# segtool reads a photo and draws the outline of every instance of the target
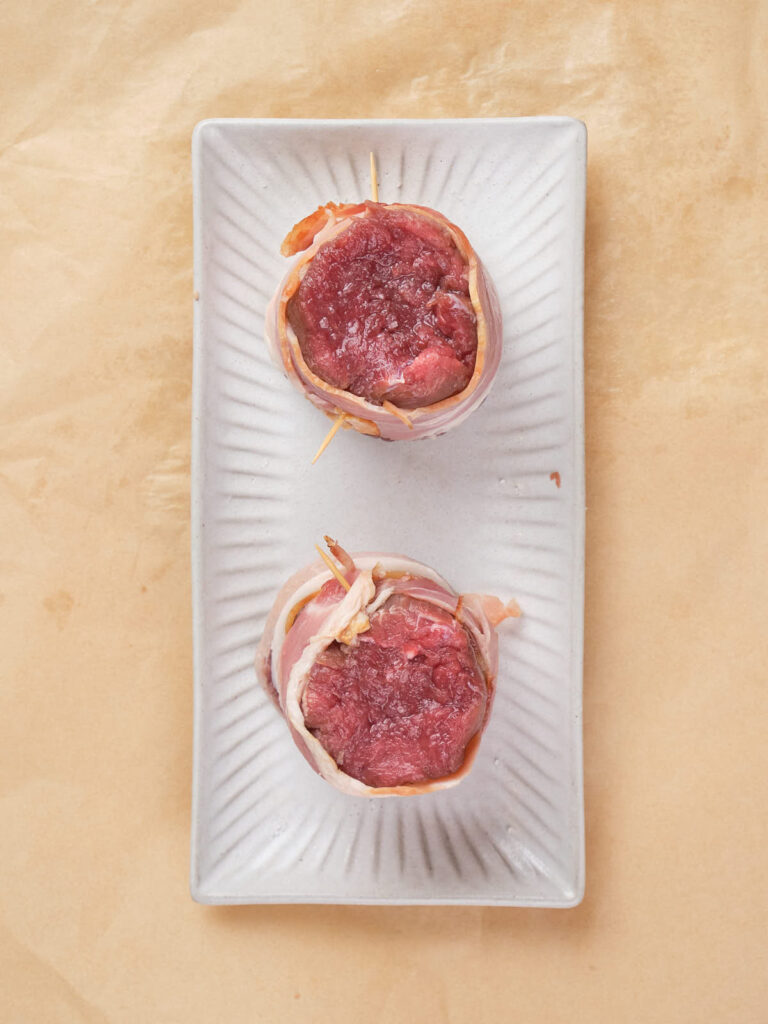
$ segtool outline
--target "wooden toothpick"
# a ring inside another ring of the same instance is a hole
[[[378,185],[376,164],[375,160],[374,153],[370,151],[370,167],[371,189],[371,198],[374,203],[378,203]]]
[[[413,429],[413,424],[412,422],[405,412],[400,409],[388,400],[384,400],[382,403],[382,407],[402,421],[409,429]]]
[[[331,442],[347,417],[345,413],[340,413],[336,419],[312,460],[312,464],[315,464]]]
[[[315,545],[317,552],[338,581],[348,592],[350,589],[350,585],[329,556],[317,545]]]

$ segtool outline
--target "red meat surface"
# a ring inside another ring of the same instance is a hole
[[[344,772],[373,787],[393,786],[443,777],[457,770],[463,762],[467,744],[483,724],[488,691],[466,630],[448,613],[424,601],[396,595],[371,617],[371,628],[359,636],[355,647],[333,643],[313,665],[301,704],[305,723]]]
[[[471,379],[477,351],[476,317],[469,296],[467,266],[447,231],[420,215],[368,203],[369,214],[320,247],[288,305],[287,314],[309,368],[325,382],[376,403],[388,400],[405,409],[432,404],[461,391]]]

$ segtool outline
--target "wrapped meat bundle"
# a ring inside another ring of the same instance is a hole
[[[257,671],[261,682],[286,719],[293,738],[307,761],[322,777],[346,794],[365,796],[401,796],[428,792],[456,785],[469,771],[490,713],[498,664],[496,625],[506,617],[520,615],[513,601],[506,607],[496,598],[471,594],[459,596],[444,579],[427,566],[403,556],[367,554],[351,557],[332,540],[325,538],[338,565],[323,555],[326,564],[316,562],[293,576],[280,591],[267,622],[257,656]]]
[[[391,440],[415,439],[437,435],[463,421],[484,399],[499,365],[502,344],[501,315],[495,289],[464,233],[443,215],[426,207],[365,201],[357,205],[328,203],[294,226],[280,249],[285,257],[300,254],[279,287],[267,311],[267,337],[275,360],[284,368],[290,380],[322,411],[363,433]]]

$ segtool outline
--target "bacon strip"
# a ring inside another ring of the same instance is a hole
[[[296,745],[314,770],[343,793],[361,796],[405,796],[453,787],[469,772],[490,712],[498,669],[498,642],[495,626],[503,618],[520,613],[514,602],[505,607],[497,598],[471,594],[460,597],[444,579],[427,566],[404,556],[379,554],[349,555],[334,541],[330,548],[352,586],[347,592],[335,580],[332,586],[324,586],[334,577],[320,560],[293,575],[280,591],[270,614],[256,656],[257,677],[286,719]],[[434,604],[454,616],[469,632],[487,687],[487,706],[482,727],[469,743],[461,768],[447,777],[399,786],[374,788],[344,773],[304,723],[301,701],[311,668],[319,655],[335,641],[355,644],[357,635],[368,628],[368,617],[395,595],[404,595]]]

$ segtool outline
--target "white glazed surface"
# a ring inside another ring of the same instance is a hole
[[[569,906],[580,900],[584,886],[581,706],[584,499],[582,330],[583,247],[586,141],[583,125],[565,117],[464,121],[207,121],[197,127],[193,142],[196,288],[193,432],[192,533],[195,670],[195,729],[191,885],[194,898],[207,903],[309,902],[408,903]],[[296,749],[283,721],[256,681],[253,657],[271,604],[285,579],[312,556],[324,532],[351,549],[397,550],[432,565],[459,591],[485,592],[519,600],[524,617],[500,627],[500,670],[493,714],[471,774],[455,790],[379,802],[342,795],[314,774]],[[316,465],[309,464],[330,423],[293,388],[271,362],[263,335],[266,304],[286,268],[278,246],[291,225],[326,200],[354,201],[368,194],[368,151],[377,153],[381,201],[408,201],[437,208],[463,229],[497,285],[505,324],[505,348],[496,382],[483,406],[447,436],[402,446],[342,431]]]

